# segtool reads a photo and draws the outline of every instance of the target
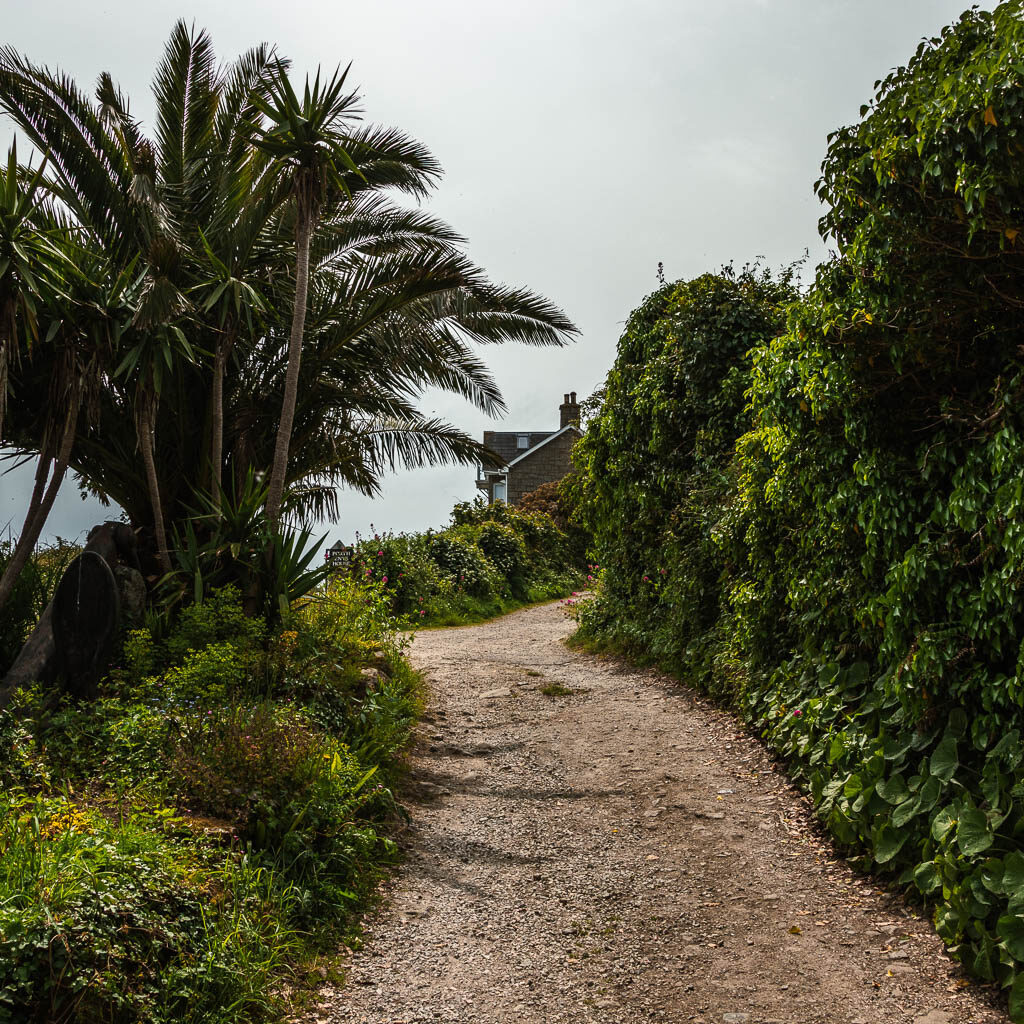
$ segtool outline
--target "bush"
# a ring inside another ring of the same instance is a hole
[[[448,529],[417,534],[380,534],[359,543],[351,574],[357,579],[377,585],[387,594],[392,611],[412,624],[447,625],[477,621],[509,611],[521,603],[565,596],[582,581],[572,543],[546,513],[525,511],[499,502],[490,506],[479,500],[455,504]]]
[[[385,830],[396,811],[389,787],[419,708],[416,677],[402,655],[406,644],[382,586],[342,576],[290,613],[275,634],[242,614],[238,591],[227,588],[184,611],[159,642],[146,629],[129,634],[122,665],[103,682],[99,699],[79,704],[34,689],[17,694],[12,713],[0,717],[0,1021],[186,1022],[259,1019],[282,1011],[282,979],[296,986],[298,961],[345,938],[396,851]]]
[[[439,534],[430,538],[428,549],[431,558],[447,576],[454,589],[461,589],[474,596],[485,597],[494,592],[494,568],[488,562],[483,552],[469,538],[451,535]]]
[[[750,267],[738,273],[726,268],[719,274],[663,286],[631,316],[608,381],[605,400],[576,450],[583,474],[578,514],[594,538],[594,556],[602,568],[600,596],[583,610],[585,629],[604,635],[635,654],[652,655],[675,669],[701,675],[713,659],[717,641],[713,629],[721,613],[722,593],[719,581],[726,562],[714,538],[731,486],[729,467],[736,438],[750,425],[744,397],[750,378],[748,351],[773,339],[785,325],[785,306],[796,298],[790,268],[777,277]]]

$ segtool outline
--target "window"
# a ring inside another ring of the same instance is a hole
[[[519,434],[517,438],[517,445],[518,449],[527,449],[529,446],[529,434]]]

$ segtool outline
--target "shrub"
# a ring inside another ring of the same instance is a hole
[[[122,666],[101,684],[101,697],[88,702],[56,701],[38,687],[18,692],[14,715],[0,715],[0,1021],[101,1020],[130,1024],[262,1019],[280,1010],[283,977],[294,987],[303,958],[348,936],[354,915],[376,889],[384,865],[394,860],[395,847],[384,831],[396,811],[389,789],[419,706],[416,677],[403,657],[406,644],[383,586],[340,576],[301,607],[292,608],[276,634],[242,615],[238,592],[227,588],[183,612],[158,642],[147,629],[128,635]]]
[[[517,596],[521,596],[524,584],[527,567],[526,547],[510,526],[495,522],[487,522],[480,527],[476,535],[476,544],[490,562],[509,583]]]
[[[494,590],[494,568],[489,565],[483,552],[466,537],[438,534],[430,538],[428,548],[429,556],[449,578],[453,586],[477,597],[488,597]]]
[[[680,670],[699,672],[713,660],[716,642],[711,627],[719,620],[722,595],[718,580],[726,564],[714,537],[731,485],[728,467],[736,437],[750,424],[743,394],[750,380],[749,350],[776,337],[785,324],[785,306],[795,298],[791,268],[777,277],[750,267],[737,274],[727,267],[719,274],[663,286],[631,316],[608,381],[604,403],[577,447],[576,460],[583,470],[579,515],[594,538],[594,557],[603,570],[600,596],[582,611],[584,627],[608,636],[635,653],[648,653]]]

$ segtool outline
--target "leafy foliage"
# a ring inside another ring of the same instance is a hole
[[[678,669],[703,666],[709,656],[708,633],[718,619],[723,595],[718,581],[726,562],[713,536],[732,480],[728,468],[735,440],[750,424],[743,395],[750,382],[748,351],[771,340],[784,327],[784,305],[795,298],[791,270],[777,278],[751,267],[737,273],[726,267],[721,273],[661,287],[634,312],[621,339],[617,361],[608,378],[604,402],[573,454],[583,476],[578,516],[593,536],[594,557],[604,570],[601,599],[587,609],[588,621],[626,648],[651,653]]]
[[[395,809],[390,789],[418,707],[415,678],[405,660],[396,620],[375,588],[344,577],[331,582],[269,635],[263,620],[244,616],[238,591],[229,587],[184,610],[165,638],[136,630],[125,645],[124,663],[105,681],[100,699],[81,706],[34,691],[19,693],[19,717],[1,715],[0,816],[0,1021],[144,1021],[255,1020],[280,1011],[279,982],[307,957],[343,936],[396,850],[385,829]]]
[[[937,930],[975,974],[1008,990],[1012,1019],[1024,1021],[1024,854],[1024,748],[1021,743],[1024,548],[1020,537],[1024,427],[1019,230],[1024,203],[1019,126],[1024,94],[1024,6],[1015,0],[990,11],[970,11],[881,82],[860,123],[832,136],[818,189],[829,208],[821,226],[840,248],[836,259],[819,268],[810,292],[790,310],[784,332],[755,346],[749,366],[749,409],[732,452],[725,433],[719,463],[701,463],[706,447],[697,428],[738,407],[723,401],[694,420],[676,419],[659,450],[650,449],[661,423],[646,416],[650,401],[638,391],[632,443],[616,462],[591,460],[587,487],[605,561],[604,595],[583,626],[592,636],[644,650],[733,701],[748,722],[787,760],[839,842],[932,904]],[[663,584],[646,561],[663,547],[647,502],[673,520],[707,524],[707,544],[671,549]],[[614,473],[630,472],[655,454],[630,517],[618,529]],[[630,330],[608,388],[630,373],[644,380]],[[656,610],[672,623],[671,631],[644,630],[643,621]],[[654,378],[654,401],[675,399],[670,378]],[[600,425],[584,444],[593,454],[603,442]],[[702,371],[725,379],[725,364],[716,361]],[[717,323],[707,312],[693,336]]]
[[[544,512],[531,512],[499,502],[489,506],[479,500],[455,505],[450,526],[445,530],[415,534],[377,535],[360,542],[352,571],[365,580],[376,582],[387,596],[395,613],[422,625],[451,625],[492,617],[520,604],[565,596],[581,583],[580,564],[569,538]]]

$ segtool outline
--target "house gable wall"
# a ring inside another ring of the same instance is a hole
[[[514,505],[518,504],[522,498],[542,484],[562,479],[571,469],[571,449],[580,436],[577,430],[568,430],[563,434],[553,438],[542,446],[534,453],[529,453],[508,470],[508,503]]]

